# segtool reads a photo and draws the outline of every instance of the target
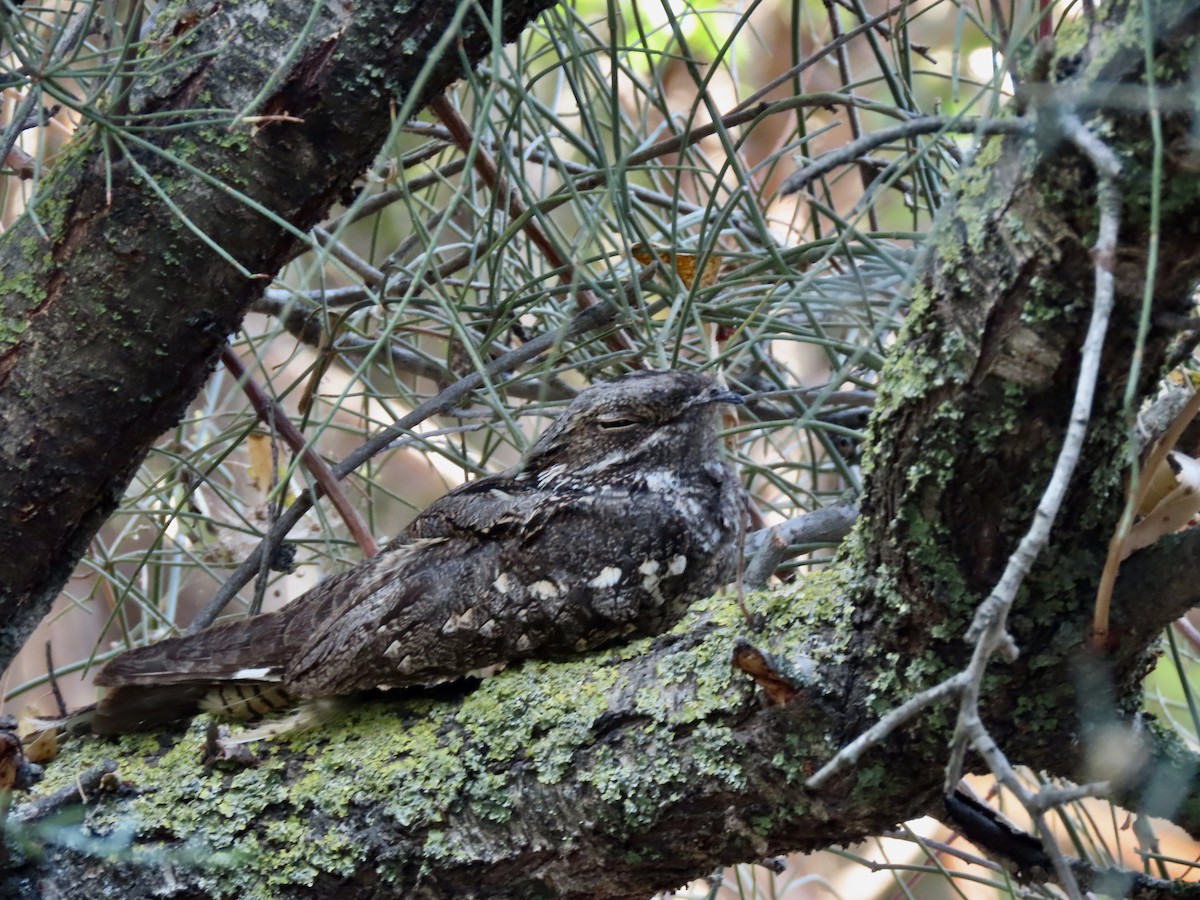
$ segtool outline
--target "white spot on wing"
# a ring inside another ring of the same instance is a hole
[[[493,581],[493,588],[500,593],[507,593],[512,589],[511,581],[507,573],[502,573]]]
[[[450,616],[441,629],[441,634],[449,634],[463,630],[469,630],[474,627],[477,617],[478,607],[471,607],[460,614]]]
[[[664,493],[677,493],[679,488],[679,482],[677,478],[670,473],[662,471],[653,471],[646,475],[645,482],[647,489],[653,492]]]
[[[678,575],[684,572],[687,566],[687,558],[682,554],[674,557],[671,561],[668,567],[668,573],[672,575]]]
[[[268,667],[262,667],[260,668],[247,668],[236,671],[232,677],[236,680],[261,680],[267,678],[272,670]]]
[[[478,631],[479,635],[485,638],[489,638],[493,637],[497,630],[497,623],[492,619],[490,619],[480,627]]]
[[[516,643],[515,648],[516,650],[522,652],[527,651],[533,646],[527,635],[522,634]]]
[[[552,581],[543,579],[533,583],[529,588],[530,592],[538,599],[547,600],[557,597],[560,592],[558,585]]]
[[[620,580],[623,574],[620,568],[612,566],[607,566],[600,571],[600,573],[588,582],[588,586],[597,589],[602,589],[611,587],[617,584]]]
[[[656,560],[647,558],[638,568],[638,572],[647,576],[652,576],[658,573],[660,566],[659,562]]]

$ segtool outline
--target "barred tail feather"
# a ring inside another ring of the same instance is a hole
[[[256,682],[230,684],[214,687],[201,699],[200,710],[222,718],[236,720],[247,720],[266,716],[276,711],[294,706],[295,701],[283,688],[276,684]]]
[[[222,739],[221,743],[226,746],[236,746],[319,727],[347,706],[344,698],[321,698],[303,702],[288,715],[283,717],[262,723]]]
[[[290,652],[282,635],[287,621],[277,613],[269,613],[247,620],[214,627],[194,635],[173,638],[127,652],[110,661],[96,676],[95,683],[110,690],[98,705],[92,721],[93,732],[108,735],[148,728],[195,715],[201,710],[210,694],[230,691],[241,717],[265,705],[254,697],[276,690]]]
[[[264,716],[276,711],[294,706],[295,702],[278,684],[269,682],[213,682],[195,681],[186,684],[150,685],[126,685],[115,688],[90,711],[91,730],[96,734],[111,735],[149,728],[193,716],[200,712],[208,712],[225,719],[244,720]]]

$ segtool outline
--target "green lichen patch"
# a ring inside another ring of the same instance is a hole
[[[0,345],[7,344],[18,344],[28,327],[28,322],[23,320],[0,317]]]
[[[636,738],[632,748],[627,740],[620,750],[607,744],[597,748],[593,756],[593,765],[581,775],[582,780],[592,785],[602,799],[620,810],[626,823],[633,824],[653,822],[656,810],[682,799],[687,788],[684,770],[677,754],[664,752],[665,748],[649,730]]]
[[[313,760],[310,775],[323,779],[324,791],[317,791],[305,777],[297,787],[291,783],[295,762],[285,762],[271,741],[254,744],[257,765],[231,770],[203,764],[206,722],[202,716],[178,739],[163,739],[150,735],[129,735],[115,741],[88,738],[71,741],[51,766],[37,793],[49,793],[71,782],[81,773],[109,758],[119,761],[115,778],[119,795],[137,794],[126,802],[108,803],[103,793],[87,815],[82,838],[77,841],[81,850],[109,858],[126,858],[153,866],[171,865],[192,868],[206,888],[218,895],[263,900],[277,896],[282,886],[311,885],[320,873],[348,875],[361,865],[362,843],[340,830],[319,825],[332,819],[309,814],[315,810],[328,811],[346,801],[345,772]],[[272,810],[290,808],[293,814],[280,820]]]
[[[402,827],[444,820],[446,810],[441,804],[461,793],[468,774],[461,760],[464,746],[461,734],[427,714],[436,704],[423,700],[398,705],[385,702],[351,705],[347,711],[313,732],[299,734],[291,738],[293,750],[305,753],[301,773],[293,788],[293,802],[304,799],[330,815],[337,815],[356,802],[380,803],[384,812]]]
[[[593,742],[596,720],[609,709],[608,693],[618,675],[615,667],[597,666],[595,658],[590,657],[577,662],[554,664],[530,662],[486,681],[465,700],[456,717],[467,741],[478,743],[489,766],[506,767],[515,761],[531,761],[541,782],[556,783],[567,770],[576,751]]]

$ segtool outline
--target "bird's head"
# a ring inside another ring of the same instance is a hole
[[[741,405],[741,396],[717,385],[709,377],[695,372],[659,371],[631,373],[583,390],[531,448],[522,467],[523,473],[540,481],[582,477],[606,480],[633,466],[645,470],[657,467],[687,466],[719,456],[717,436],[722,424],[722,405]]]

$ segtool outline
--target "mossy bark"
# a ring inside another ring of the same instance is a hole
[[[385,699],[352,708],[314,732],[262,746],[257,768],[204,766],[202,722],[183,733],[72,743],[38,791],[50,792],[105,756],[120,761],[113,790],[91,799],[82,823],[25,824],[31,838],[56,837],[12,874],[9,885],[86,885],[90,896],[148,897],[170,885],[179,897],[617,897],[671,888],[720,864],[853,841],[937,805],[955,709],[935,706],[821,792],[805,788],[805,778],[881,713],[960,668],[969,653],[965,630],[1031,518],[1062,442],[1092,301],[1096,175],[1056,127],[1059,104],[1098,84],[1144,85],[1142,7],[1117,3],[1100,10],[1107,19],[1063,37],[1045,97],[1025,113],[1039,125],[1029,137],[991,140],[964,173],[931,246],[905,327],[885,370],[873,425],[862,519],[833,566],[794,585],[747,598],[765,625],[752,632],[731,599],[703,602],[670,634],[568,662],[529,663],[443,696]],[[1146,109],[1103,110],[1071,107],[1122,159],[1122,225],[1115,265],[1117,301],[1088,439],[1053,538],[1017,599],[1009,624],[1022,655],[1012,664],[994,661],[983,695],[988,724],[1012,761],[1077,778],[1091,723],[1118,720],[1135,708],[1157,630],[1199,600],[1200,587],[1178,572],[1200,549],[1192,533],[1173,538],[1129,560],[1117,595],[1117,647],[1101,660],[1086,650],[1091,602],[1120,504],[1131,422],[1123,400],[1147,273],[1150,143]],[[1190,173],[1191,116],[1163,110],[1166,191],[1154,292],[1156,313],[1186,313],[1199,273],[1200,185]],[[1125,803],[1167,815],[1200,836],[1194,760],[1163,738],[1120,789]],[[1158,85],[1187,87],[1200,23],[1200,2],[1156,3],[1152,39]],[[736,639],[750,639],[800,688],[791,702],[773,706],[729,660]],[[1170,335],[1155,323],[1142,352],[1142,394],[1160,374]]]

